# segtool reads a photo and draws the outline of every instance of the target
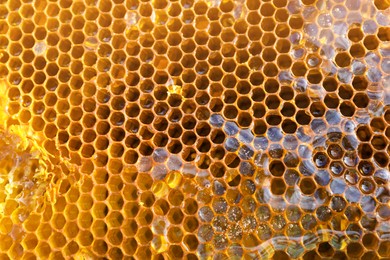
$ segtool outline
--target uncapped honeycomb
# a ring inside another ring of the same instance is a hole
[[[0,259],[296,259],[390,259],[390,0],[62,0],[0,0]]]

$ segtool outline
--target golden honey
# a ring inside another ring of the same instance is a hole
[[[390,255],[389,137],[390,133],[390,4],[387,0],[54,0],[1,0],[0,8],[0,259],[305,259],[388,259]]]

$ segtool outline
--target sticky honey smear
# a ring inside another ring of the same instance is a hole
[[[24,233],[23,223],[29,216],[32,211],[39,211],[39,207],[43,205],[44,201],[50,199],[46,191],[48,187],[48,179],[50,176],[48,173],[47,161],[49,160],[48,155],[40,146],[41,139],[40,136],[34,135],[33,131],[27,126],[12,124],[12,119],[7,112],[7,98],[4,93],[7,93],[7,84],[4,82],[0,82],[0,93],[3,93],[0,97],[0,241],[5,244],[1,247],[5,247],[10,238],[14,241],[20,241]]]
[[[52,162],[58,161],[51,153],[44,148],[44,141],[43,136],[33,131],[29,125],[19,125],[16,120],[7,113],[8,100],[6,94],[1,94],[0,97],[0,252],[8,251],[7,256],[17,260],[24,255],[29,248],[32,242],[30,236],[45,216],[46,212],[51,212],[52,206],[56,201],[56,197],[60,194],[61,181],[66,173],[70,172],[69,168],[66,163],[57,164],[61,167],[54,167]],[[7,83],[1,80],[0,85],[0,93],[7,93]],[[88,259],[88,254],[80,251],[80,259]]]

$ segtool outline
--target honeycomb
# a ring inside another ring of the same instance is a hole
[[[0,0],[0,259],[311,259],[390,259],[390,254],[390,47],[390,0],[53,0]]]

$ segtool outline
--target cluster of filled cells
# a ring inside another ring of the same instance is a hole
[[[55,201],[46,202],[22,219],[15,212],[21,201],[9,201],[0,225],[0,257],[11,258],[31,257],[67,259],[78,256],[119,259],[128,257],[138,259],[179,259],[336,258],[376,259],[390,257],[389,228],[389,163],[390,111],[387,107],[390,97],[385,88],[390,82],[390,24],[389,7],[387,1],[343,0],[325,1],[303,0],[206,0],[153,0],[68,0],[50,1],[11,0],[0,4],[0,75],[9,84],[7,109],[12,118],[9,123],[26,125],[43,136],[42,146],[52,157],[53,181],[58,192]]]

